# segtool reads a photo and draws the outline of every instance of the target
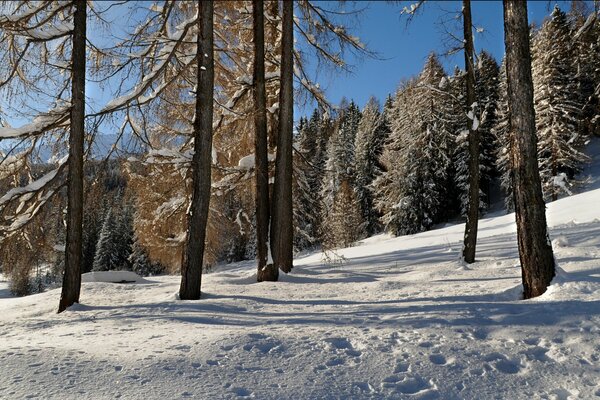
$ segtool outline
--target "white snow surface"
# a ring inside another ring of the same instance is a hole
[[[600,188],[549,203],[547,213],[556,257],[561,269],[547,293],[535,300],[520,300],[520,273],[513,214],[483,219],[480,223],[477,262],[466,266],[459,259],[464,225],[455,225],[415,235],[394,238],[383,234],[338,252],[346,261],[324,266],[319,252],[296,259],[293,271],[275,283],[255,283],[255,265],[251,262],[221,266],[203,277],[203,299],[196,301],[178,301],[179,276],[151,277],[144,284],[82,283],[81,302],[62,314],[56,314],[60,289],[22,298],[0,299],[0,398],[89,399],[243,398],[274,399],[592,399],[600,393]]]
[[[120,283],[135,283],[146,282],[143,278],[131,271],[95,271],[91,272],[82,274],[82,282],[97,282]]]

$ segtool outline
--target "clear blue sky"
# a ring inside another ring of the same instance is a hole
[[[394,92],[401,80],[419,73],[428,55],[432,50],[439,54],[446,53],[449,48],[448,39],[441,22],[445,20],[445,26],[453,33],[462,39],[461,13],[462,1],[429,1],[407,26],[407,17],[399,15],[402,8],[414,2],[406,1],[396,4],[383,1],[355,2],[351,7],[367,7],[353,33],[381,56],[382,60],[368,59],[357,60],[349,58],[350,64],[355,64],[353,74],[345,74],[339,75],[325,74],[320,77],[321,87],[325,89],[329,99],[334,104],[338,104],[342,97],[355,100],[362,108],[371,95],[378,98],[382,103],[390,92]],[[502,1],[481,1],[473,0],[472,5],[473,25],[483,28],[483,32],[474,32],[476,51],[485,49],[500,61],[504,53],[503,20]],[[529,22],[539,25],[557,4],[567,12],[570,8],[570,1],[553,1],[542,0],[528,2]],[[464,54],[459,53],[441,59],[450,74],[456,64],[462,68]],[[310,114],[314,105],[296,108],[297,118],[305,114]]]

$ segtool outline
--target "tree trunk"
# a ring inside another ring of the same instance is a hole
[[[268,148],[266,104],[264,38],[264,5],[263,0],[253,0],[253,25],[254,59],[253,77],[254,87],[253,95],[254,105],[255,144],[256,208],[257,254],[258,259],[257,276],[258,282],[267,281],[278,281],[278,271],[269,256],[269,224],[270,220],[269,197]]]
[[[198,300],[201,295],[201,283],[204,251],[210,199],[211,183],[213,103],[214,81],[213,36],[213,1],[199,1],[199,9],[197,47],[197,83],[195,109],[195,117],[193,126],[194,144],[194,153],[191,166],[192,180],[192,196],[190,210],[188,216],[188,227],[186,245],[183,253],[182,270],[182,277],[179,296],[183,300]]]
[[[61,295],[58,312],[60,313],[75,303],[79,302],[81,283],[81,268],[83,249],[83,166],[84,140],[85,98],[86,52],[86,0],[79,0],[74,3],[75,7],[73,19],[74,24],[72,42],[72,87],[69,146],[69,161],[67,183],[67,225],[65,255],[65,269]]]
[[[293,127],[293,1],[283,1],[282,32],[281,79],[279,109],[279,131],[277,145],[274,188],[273,193],[273,208],[271,224],[271,245],[275,266],[287,273],[291,271],[293,264],[293,226],[292,181],[292,149]]]
[[[529,30],[527,18],[527,5],[525,1],[517,0],[504,0],[504,21],[510,134],[511,138],[511,165],[513,172],[514,198],[518,243],[524,290],[524,298],[528,299],[543,294],[555,275],[555,265],[552,249],[547,231],[546,219],[537,159],[537,141],[535,133],[535,118],[533,102],[533,88],[531,70],[531,58],[529,44]]]
[[[463,257],[466,263],[473,263],[475,258],[478,228],[479,208],[479,135],[478,127],[474,128],[473,122],[476,117],[476,107],[472,106],[476,102],[475,89],[474,50],[472,28],[470,0],[463,0],[464,55],[465,56],[467,109],[473,113],[473,118],[468,120],[469,126],[468,148],[469,154],[469,199],[467,217],[464,236]]]

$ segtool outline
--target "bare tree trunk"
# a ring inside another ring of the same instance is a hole
[[[546,219],[537,159],[537,141],[535,131],[535,118],[533,102],[533,88],[531,70],[531,58],[529,44],[529,30],[527,18],[527,3],[521,0],[504,0],[504,21],[510,133],[512,146],[511,151],[514,185],[514,199],[518,242],[524,290],[524,298],[532,298],[544,293],[556,273],[552,249],[547,231]]]
[[[475,91],[474,50],[472,30],[471,9],[470,0],[463,0],[464,55],[465,56],[467,109],[471,111],[473,121],[469,120],[469,135],[468,139],[469,159],[469,199],[467,217],[464,236],[463,257],[466,263],[473,263],[475,258],[478,228],[479,208],[479,135],[478,127],[473,123],[476,117],[476,108],[473,104],[476,102]]]
[[[85,96],[86,50],[86,0],[79,0],[74,2],[75,8],[73,19],[74,24],[72,42],[72,87],[69,146],[69,161],[67,183],[67,225],[65,255],[65,270],[63,280],[62,291],[58,309],[59,313],[79,301],[81,285],[81,273],[83,233],[83,164],[84,142]]]
[[[183,253],[182,270],[182,277],[179,296],[183,300],[198,300],[201,295],[201,285],[202,271],[211,187],[211,167],[214,77],[213,22],[213,1],[199,1],[199,34],[197,38],[197,74],[198,80],[196,92],[195,117],[193,126],[194,142],[194,153],[191,167],[193,187],[190,211],[188,215],[188,227],[186,245]]]
[[[279,131],[277,145],[274,188],[273,195],[273,208],[271,224],[271,245],[275,266],[285,272],[290,272],[293,266],[293,226],[292,181],[292,150],[293,126],[293,1],[283,1],[282,31],[281,79],[279,109]]]
[[[269,199],[268,148],[265,80],[264,29],[264,5],[263,0],[253,0],[253,24],[254,58],[253,80],[254,84],[254,97],[255,153],[256,199],[257,256],[258,260],[257,278],[258,282],[267,281],[278,281],[278,270],[269,259],[269,226],[270,218]]]

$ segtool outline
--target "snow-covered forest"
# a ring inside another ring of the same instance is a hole
[[[385,99],[373,97],[362,107],[352,100],[352,87],[340,104],[332,104],[314,71],[326,67],[338,78],[352,71],[349,59],[382,58],[352,32],[364,3],[297,1],[102,2],[45,0],[0,2],[0,398],[309,398],[470,398],[574,399],[600,397],[600,268],[600,4],[594,1],[573,1],[567,10],[555,5],[539,25],[528,22],[527,1],[503,0],[505,56],[499,59],[473,43],[482,28],[474,26],[470,0],[453,13],[460,30],[448,33],[449,53],[464,56],[464,67],[445,68],[444,55],[432,50],[417,76],[400,77]],[[389,4],[409,31],[432,6],[432,0]],[[312,105],[309,112],[298,115],[298,105]]]

